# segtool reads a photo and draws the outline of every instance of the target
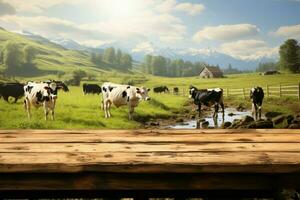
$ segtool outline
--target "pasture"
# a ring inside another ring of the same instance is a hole
[[[20,129],[30,128],[35,129],[70,129],[74,128],[79,129],[128,129],[143,128],[143,123],[160,119],[168,119],[182,112],[187,112],[190,114],[194,112],[193,107],[185,108],[186,105],[191,103],[186,96],[179,96],[171,94],[156,94],[152,91],[148,94],[152,99],[147,102],[143,101],[135,110],[134,116],[134,120],[128,120],[128,109],[126,106],[118,108],[112,107],[112,118],[106,119],[103,112],[100,107],[102,96],[94,95],[89,95],[83,96],[82,87],[70,87],[70,93],[59,92],[58,99],[55,111],[55,121],[49,120],[45,122],[44,117],[43,109],[32,109],[32,119],[28,121],[27,115],[23,106],[23,99],[19,100],[17,104],[8,103],[0,99],[0,127],[11,129],[15,128]],[[165,85],[171,89],[176,86],[188,90],[188,85],[194,85],[200,88],[210,88],[214,87],[233,88],[251,87],[255,85],[265,86],[266,84],[270,85],[287,84],[298,84],[300,81],[300,74],[284,74],[268,76],[261,76],[255,73],[251,74],[231,75],[225,78],[219,79],[201,79],[197,77],[183,78],[172,78],[148,76],[141,74],[130,75],[126,74],[120,75],[113,74],[98,74],[97,80],[92,82],[100,84],[104,81],[110,81],[118,83],[124,83],[129,80],[136,85],[148,87],[152,89],[156,86]],[[263,109],[263,113],[269,111],[275,111],[289,114],[300,113],[300,101],[295,97],[285,97],[279,98],[275,97],[265,98]],[[242,97],[231,97],[225,98],[225,106],[235,108],[241,103],[245,105],[247,109],[251,109],[251,104],[249,98],[245,99]],[[26,80],[44,80],[48,77],[31,78]],[[85,80],[82,82],[90,82]]]

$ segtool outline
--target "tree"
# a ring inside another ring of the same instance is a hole
[[[123,52],[119,49],[117,50],[116,59],[116,63],[117,65],[121,65],[122,53]]]
[[[16,43],[10,41],[6,43],[6,44],[4,47],[4,53],[3,51],[4,56],[3,57],[3,61],[7,71],[10,73],[16,73],[21,66],[24,58],[23,53],[21,50],[20,46]]]
[[[280,46],[279,54],[280,56],[280,63],[281,69],[287,70],[294,73],[300,71],[300,65],[299,50],[300,48],[297,41],[293,39],[287,39],[284,44]]]
[[[104,61],[105,61],[111,64],[115,64],[116,58],[115,53],[115,49],[112,47],[105,49],[103,57]]]
[[[121,66],[125,69],[131,69],[132,67],[132,59],[130,55],[129,54],[123,53],[121,60]]]
[[[36,51],[34,47],[28,45],[26,46],[25,46],[23,50],[24,52],[24,59],[26,64],[32,64],[32,62],[36,55]]]
[[[267,62],[265,63],[259,63],[258,67],[256,68],[256,72],[264,72],[272,70],[278,70],[279,68],[277,63],[271,62]]]
[[[84,71],[80,69],[76,70],[75,69],[72,73],[72,81],[73,85],[78,86],[79,86],[82,79],[83,78],[87,76],[87,73]]]

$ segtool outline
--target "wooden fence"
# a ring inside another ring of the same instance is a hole
[[[286,85],[282,84],[276,85],[267,85],[261,87],[263,88],[265,95],[265,97],[288,97],[286,96],[297,97],[300,101],[300,83],[291,85],[293,84]],[[234,96],[241,96],[245,98],[249,98],[250,92],[251,87],[246,87],[248,88],[223,88],[225,97]],[[178,93],[175,93],[173,89],[170,90],[170,92],[176,95],[188,96],[189,92],[188,88],[180,87]]]

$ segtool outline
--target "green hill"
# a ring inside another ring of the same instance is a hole
[[[40,42],[29,39],[19,34],[10,32],[0,28],[0,50],[3,51],[7,42],[12,42],[18,44],[22,49],[26,46],[30,46],[34,48],[37,54],[33,61],[33,63],[37,69],[37,72],[33,72],[27,76],[31,76],[40,77],[52,75],[63,74],[67,77],[70,73],[72,71],[79,68],[94,74],[98,72],[100,73],[107,72],[107,68],[105,71],[105,67],[97,66],[91,62],[90,57],[90,53],[82,51],[68,50],[59,45],[50,42],[45,44]],[[0,69],[2,72],[5,68],[3,63],[0,63]]]

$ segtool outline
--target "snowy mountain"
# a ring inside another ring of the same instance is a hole
[[[230,63],[233,67],[242,70],[253,70],[257,67],[260,62],[266,62],[275,61],[274,58],[269,58],[265,57],[255,60],[244,60],[238,59],[224,53],[213,50],[209,48],[203,49],[192,49],[194,48],[187,49],[183,49],[161,48],[156,48],[151,51],[138,51],[135,49],[131,52],[133,59],[138,61],[142,61],[144,56],[148,54],[153,55],[160,55],[172,59],[181,59],[194,62],[198,61],[205,62],[211,65],[218,65],[222,68],[227,68]]]
[[[55,38],[51,40],[51,41],[64,47],[67,49],[74,50],[84,50],[88,47],[86,47],[82,45],[81,45],[75,41],[70,39],[63,38],[59,37],[61,38]]]

